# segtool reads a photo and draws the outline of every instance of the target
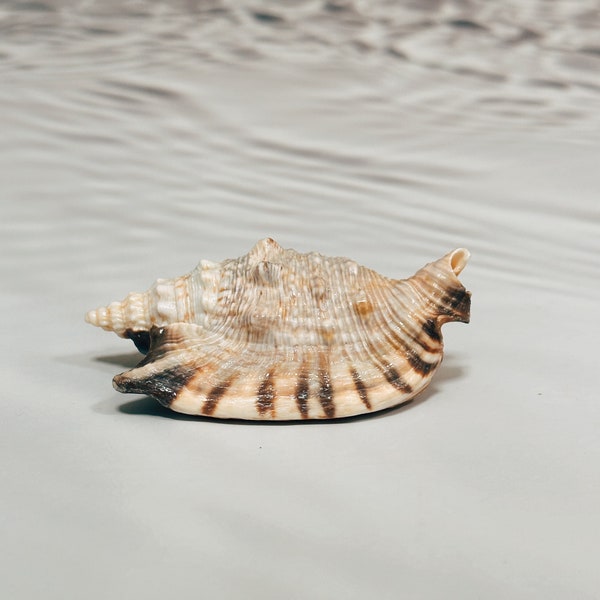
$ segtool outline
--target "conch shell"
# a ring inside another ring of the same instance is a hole
[[[270,238],[258,242],[246,256],[217,263],[202,261],[192,272],[177,279],[160,279],[145,293],[130,293],[123,301],[89,312],[85,321],[133,340],[146,357],[133,369],[115,376],[112,384],[119,392],[147,394],[175,411],[192,415],[255,420],[330,419],[377,411],[408,402],[426,387],[442,360],[443,343],[440,327],[448,321],[470,322],[470,295],[457,278],[469,259],[469,251],[459,248],[424,267],[408,280],[391,280],[346,258],[329,258],[316,253],[303,254],[283,248]]]

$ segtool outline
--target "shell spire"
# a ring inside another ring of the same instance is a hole
[[[133,369],[115,376],[112,383],[119,392],[148,394],[177,412],[221,418],[285,420],[302,419],[328,419],[368,413],[409,402],[426,387],[442,361],[443,349],[441,326],[448,321],[470,321],[470,294],[457,278],[469,259],[469,251],[459,248],[420,269],[411,279],[391,280],[346,258],[329,258],[314,252],[306,254],[283,248],[270,238],[258,242],[246,256],[217,263],[202,261],[193,271],[181,278],[157,281],[147,292],[129,294],[124,300],[87,313],[88,322],[132,339],[147,356]]]
[[[129,294],[120,302],[113,302],[107,306],[89,311],[85,317],[86,322],[108,331],[112,331],[121,337],[132,339],[140,351],[147,352],[149,348],[149,331],[154,327],[161,327],[173,322],[190,320],[190,291],[188,287],[188,276],[176,279],[159,279],[148,291],[141,293],[133,292]]]
[[[121,337],[126,337],[125,333],[129,330],[149,330],[151,326],[149,318],[148,293],[138,293],[132,292],[122,302],[113,302],[107,306],[88,311],[85,317],[86,322],[104,329],[108,331],[113,331]]]

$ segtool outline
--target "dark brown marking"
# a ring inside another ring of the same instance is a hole
[[[392,302],[387,306],[390,311],[390,323],[401,329],[407,335],[416,343],[420,345],[426,352],[438,353],[440,350],[439,346],[441,339],[439,328],[434,320],[430,320],[428,324],[423,325],[419,322],[411,319],[407,320],[405,315],[400,315]],[[433,334],[429,336],[430,340],[437,343],[432,344],[421,334],[420,327],[429,335],[429,330]],[[437,331],[437,338],[435,335]]]
[[[150,335],[149,331],[140,331],[126,330],[124,335],[127,338],[132,340],[138,350],[143,354],[147,354],[150,348]]]
[[[257,400],[256,404],[258,412],[262,415],[269,411],[271,411],[273,418],[275,414],[274,402],[275,398],[275,392],[273,380],[271,372],[268,372],[260,384],[257,394]]]
[[[464,288],[451,288],[444,297],[444,301],[452,308],[455,309],[464,303],[466,297],[468,293]]]
[[[418,323],[404,318],[397,313],[392,303],[387,304],[388,317],[380,320],[380,330],[394,353],[408,361],[412,368],[423,376],[430,372],[438,363],[429,363],[420,358],[414,347],[418,343],[425,351],[439,354],[441,347],[432,347],[424,340],[424,336],[420,335],[418,329]],[[376,348],[372,353],[374,357],[374,362],[383,373],[387,380],[398,389],[409,393],[413,390],[410,385],[403,381],[396,370],[389,364],[388,359],[378,355]],[[386,302],[381,302],[381,306],[386,306]],[[404,339],[404,335],[411,339]]]
[[[437,342],[441,342],[441,334],[440,329],[434,319],[429,319],[423,323],[422,328],[425,333],[433,340]]]
[[[393,348],[400,354],[406,357],[407,360],[414,370],[423,376],[427,375],[429,372],[437,366],[438,362],[431,363],[424,360],[419,356],[418,352],[405,341],[401,337],[391,330],[386,336]],[[417,341],[415,337],[410,337],[415,341]]]
[[[230,378],[214,386],[208,394],[201,410],[202,414],[209,416],[213,414],[220,400],[231,385],[235,377],[230,377]]]
[[[335,414],[335,406],[333,402],[333,387],[332,389],[330,374],[328,370],[325,366],[321,366],[319,370],[319,390],[318,394],[319,400],[327,418],[333,418]]]
[[[405,322],[403,323],[395,323],[396,326],[402,327],[402,333],[410,338],[410,341],[418,345],[425,351],[431,353],[440,353],[440,346],[439,342],[441,339],[435,344],[428,343],[431,342],[421,334],[414,328],[417,323],[411,323],[410,325]],[[400,343],[405,353],[410,351],[412,349],[412,345],[397,334],[395,329],[391,328],[392,334],[395,338],[399,338]]]
[[[358,372],[352,367],[351,372],[355,387],[360,398],[364,405],[370,410],[371,406],[366,388]]]
[[[424,360],[413,350],[407,350],[407,359],[414,370],[423,376],[427,375],[430,371],[436,367],[438,363],[430,363]]]
[[[440,313],[450,316],[454,320],[466,323],[468,323],[470,319],[470,303],[471,293],[464,288],[452,288],[442,297],[439,307]]]
[[[298,408],[301,414],[302,418],[308,418],[309,381],[309,378],[306,364],[303,363],[298,377],[298,381],[295,393],[295,397]]]
[[[389,365],[386,368],[382,369],[384,376],[389,383],[394,387],[399,390],[405,393],[409,393],[413,391],[410,385],[403,381],[401,377],[397,371],[393,366]]]
[[[149,377],[141,379],[136,379],[128,377],[129,373],[125,373],[114,377],[113,384],[118,391],[126,393],[136,393],[145,394],[155,398],[163,405],[168,407],[173,401],[181,390],[186,384],[198,371],[194,368],[183,365],[162,371]]]
[[[319,371],[319,401],[325,412],[325,416],[329,419],[332,419],[335,415],[335,405],[333,402],[333,389],[331,386],[331,377],[328,370]]]
[[[411,332],[407,332],[411,339],[427,352],[432,353],[436,353],[436,354],[441,352],[440,344],[438,341],[437,345],[433,345],[429,344],[424,336],[420,335],[416,335]]]

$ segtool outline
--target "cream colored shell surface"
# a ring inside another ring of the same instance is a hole
[[[408,280],[391,280],[348,259],[325,257],[317,253],[302,254],[282,247],[270,238],[258,242],[246,256],[217,263],[203,261],[189,274],[177,279],[159,280],[146,293],[131,293],[125,300],[88,313],[86,321],[135,340],[138,347],[149,346],[149,352],[136,368],[114,377],[114,386],[118,391],[148,394],[178,412],[222,418],[291,420],[333,418],[367,413],[407,402],[426,387],[442,359],[441,324],[451,320],[469,322],[470,295],[456,278],[470,257],[467,251],[461,248],[426,266]]]

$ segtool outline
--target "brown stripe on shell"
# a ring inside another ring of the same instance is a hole
[[[201,411],[202,415],[210,416],[214,413],[219,402],[231,385],[236,377],[235,375],[234,375],[214,386],[206,396],[206,400],[203,405]]]
[[[273,418],[275,417],[275,408],[274,404],[275,398],[275,389],[273,379],[272,372],[268,372],[263,379],[258,389],[257,394],[256,407],[259,414],[263,416],[266,412],[270,411]]]
[[[365,341],[365,345],[369,354],[370,362],[384,375],[385,379],[397,389],[405,393],[409,393],[413,390],[410,385],[403,381],[397,370],[393,366],[385,356],[381,355],[373,344]]]
[[[298,380],[294,396],[300,413],[303,419],[308,418],[309,381],[309,376],[306,362],[303,362],[298,376]]]
[[[410,331],[406,331],[407,335],[410,337],[411,341],[417,344],[426,352],[433,354],[442,354],[441,339],[436,344],[432,345],[427,343],[426,339],[423,335],[415,334]],[[407,354],[412,353],[413,355],[417,355],[417,350],[413,348],[404,341],[404,344]],[[435,362],[433,366],[435,366],[439,363]]]
[[[448,304],[451,308],[456,309],[465,302],[466,297],[470,296],[466,289],[459,287],[447,290],[442,300]]]
[[[432,363],[428,362],[424,360],[419,356],[417,352],[409,348],[406,348],[406,356],[409,363],[414,370],[421,375],[425,376],[438,366],[439,361]]]
[[[468,300],[466,318],[468,319],[470,303],[470,293],[460,284],[450,288],[450,294],[434,280],[426,284],[417,276],[401,282],[409,285],[417,296],[423,299],[424,303],[431,302],[431,310],[435,315],[422,322],[420,319],[414,323],[415,327],[414,332],[410,332],[411,336],[425,351],[442,353],[442,344],[441,325],[450,320],[458,320],[465,321],[465,315],[456,315],[452,307],[443,305],[446,300],[452,303],[451,297],[458,296],[460,292],[466,294]],[[412,325],[406,319],[406,315],[398,314],[395,304],[389,304],[395,317],[393,321],[403,327]],[[402,305],[405,301],[404,294],[396,287],[390,288],[393,297]],[[453,317],[450,319],[444,318],[448,316]],[[429,342],[433,342],[433,346]]]
[[[458,288],[452,288],[446,291],[445,295],[441,299],[438,307],[441,314],[447,315],[458,321],[468,323],[470,318],[471,293],[463,287]]]
[[[428,319],[423,323],[422,328],[423,331],[428,337],[437,342],[441,342],[441,333],[439,327],[434,319]]]
[[[391,297],[397,302],[389,302],[387,306],[390,316],[389,322],[393,323],[397,327],[402,329],[413,341],[421,346],[426,352],[433,353],[441,352],[441,335],[439,335],[439,328],[437,328],[438,335],[435,337],[435,328],[437,327],[434,321],[430,320],[433,327],[432,332],[434,335],[428,335],[429,340],[421,334],[424,332],[428,333],[425,329],[425,325],[421,324],[420,319],[416,320],[407,320],[405,315],[399,314],[396,304],[401,305],[404,303],[405,299],[399,296],[396,289],[391,288]],[[433,346],[430,341],[434,342]]]
[[[379,316],[379,323],[381,332],[387,341],[396,353],[407,360],[413,370],[422,376],[426,376],[429,372],[439,364],[439,360],[432,364],[423,360],[409,343],[400,336],[392,327],[389,323],[402,323],[401,319],[395,319],[396,315],[391,302],[385,297],[381,291],[377,290],[375,293],[379,298],[379,305],[381,308],[386,307],[387,315],[381,310]],[[396,369],[386,361],[377,359],[378,366],[390,384],[409,394],[413,388],[403,380]],[[413,341],[420,341],[407,330],[406,333]],[[441,352],[441,347],[429,351],[437,353]],[[377,356],[372,356],[375,362]],[[420,344],[425,348],[426,344]]]
[[[113,382],[114,388],[121,392],[145,394],[156,399],[164,406],[169,407],[180,391],[197,373],[197,369],[184,365],[180,365],[154,374],[148,377],[141,379],[128,378],[126,373],[114,377]]]
[[[318,375],[319,377],[319,385],[318,398],[327,418],[333,418],[335,415],[335,405],[333,401],[333,388],[331,382],[331,377],[325,357],[321,355]]]
[[[350,371],[351,373],[356,390],[360,398],[363,403],[370,411],[371,405],[365,385],[361,377],[354,367],[351,367]]]
[[[390,331],[390,335],[386,337],[394,349],[404,356],[414,370],[422,376],[426,375],[439,364],[439,361],[432,363],[426,361],[420,357],[417,351],[398,335],[391,330]]]
[[[391,365],[387,365],[389,366],[381,368],[383,374],[387,381],[394,387],[404,393],[412,393],[412,387],[402,379],[400,375],[396,369]]]
[[[368,354],[371,363],[376,366],[385,377],[387,381],[391,383],[391,380],[401,382],[403,386],[406,385],[400,378],[399,374],[397,372],[389,363],[388,359],[380,353],[379,349],[365,337],[363,343]],[[404,391],[403,387],[398,387],[399,383],[394,384],[395,387]],[[379,323],[383,331],[385,330],[383,324]]]
[[[407,326],[403,329],[408,337],[409,335],[411,341],[417,344],[425,351],[432,354],[441,352],[441,350],[439,342],[435,344],[428,343],[430,340],[420,332],[419,325],[418,323],[416,328],[420,333],[415,333],[413,327],[410,331]],[[407,325],[404,322],[403,325]]]

